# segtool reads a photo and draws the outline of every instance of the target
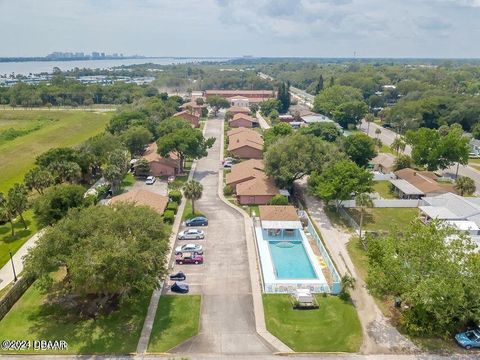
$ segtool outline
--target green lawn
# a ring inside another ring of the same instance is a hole
[[[376,231],[389,231],[394,227],[401,228],[408,224],[418,216],[418,208],[371,208],[365,210],[364,221],[363,220],[365,230]],[[360,211],[354,208],[350,208],[346,211],[354,218],[358,224],[360,220]]]
[[[197,295],[186,296],[182,295],[161,295],[149,343],[148,352],[165,352],[188,339],[197,334],[199,330],[201,296]]]
[[[185,199],[183,200],[186,201],[186,202],[183,214],[182,215],[182,221],[198,216],[204,216],[204,214],[199,211],[197,206],[194,214],[192,211],[192,207],[191,200]]]
[[[119,309],[109,315],[87,320],[79,320],[70,318],[59,306],[46,303],[47,295],[42,293],[37,287],[31,286],[0,322],[0,339],[23,339],[27,340],[50,339],[65,340],[68,344],[68,350],[64,351],[60,350],[49,352],[60,354],[74,354],[81,353],[90,354],[97,353],[122,354],[135,352],[150,298],[150,293],[135,297],[122,304]],[[17,351],[23,355],[26,351]],[[31,353],[36,353],[32,349]]]
[[[391,154],[395,156],[397,156],[397,155],[396,151],[392,150],[391,147],[383,143],[379,150],[379,152],[383,153],[387,153]]]
[[[6,191],[16,182],[22,181],[24,175],[34,164],[35,157],[53,147],[70,146],[77,144],[101,132],[113,113],[100,113],[76,111],[35,110],[29,111],[12,111],[6,110],[0,112],[0,131],[11,128],[17,130],[31,129],[36,124],[42,124],[36,130],[8,141],[0,141],[0,163],[2,167],[0,174],[0,191]]]
[[[395,199],[397,198],[390,190],[391,183],[388,181],[375,181],[374,184],[374,192],[378,192],[380,196],[385,199]]]
[[[290,295],[264,294],[263,299],[266,323],[267,329],[287,345],[297,352],[357,352],[362,342],[362,335],[361,326],[355,308],[351,303],[343,301],[339,297],[316,295],[320,308],[315,310],[294,310],[290,301]]]
[[[16,230],[16,236],[14,237],[11,236],[11,228],[10,223],[6,223],[0,226],[0,268],[4,266],[9,260],[9,251],[11,251],[12,255],[32,236],[38,231],[37,225],[33,217],[33,212],[34,211],[30,210],[24,213],[24,217],[27,223],[28,229],[26,230],[24,229],[23,224],[18,217],[14,222],[14,226]]]

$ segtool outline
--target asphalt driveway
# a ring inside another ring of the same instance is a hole
[[[204,245],[205,250],[204,255],[204,265],[182,265],[187,275],[187,282],[192,281],[192,292],[202,294],[200,334],[177,347],[172,352],[186,354],[266,354],[272,352],[256,333],[255,327],[252,296],[243,216],[221,201],[217,194],[218,184],[218,172],[220,168],[221,124],[221,119],[209,119],[207,125],[205,137],[216,137],[217,140],[206,158],[199,160],[194,176],[195,180],[200,181],[204,188],[203,196],[195,205],[209,218],[209,226],[205,228],[206,234],[205,240],[194,241]]]

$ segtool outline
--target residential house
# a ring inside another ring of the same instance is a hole
[[[232,155],[242,159],[263,159],[263,140],[260,134],[256,131],[245,128],[237,128],[227,132],[228,139],[228,147],[227,149]]]
[[[210,90],[205,90],[205,96],[208,100],[208,98],[216,95],[229,99],[233,97],[243,97],[248,99],[249,104],[262,102],[266,100],[271,99],[276,97],[275,91],[271,90],[229,90],[214,89]]]
[[[188,110],[184,110],[173,115],[174,118],[180,118],[185,120],[191,123],[192,127],[197,128],[198,128],[200,124],[199,121],[199,116],[193,114]]]
[[[392,155],[387,153],[379,153],[376,157],[372,159],[369,163],[370,168],[374,171],[378,171],[385,174],[391,173],[393,171],[396,158]]]
[[[250,113],[250,109],[246,107],[240,107],[234,106],[229,108],[228,107],[227,112],[228,112],[232,114],[234,116],[237,114],[244,114],[249,115]]]
[[[143,156],[144,159],[147,160],[150,166],[150,174],[157,177],[164,176],[173,176],[177,175],[180,171],[180,160],[175,153],[171,153],[167,158],[163,157],[157,153],[157,145],[155,142],[150,144],[147,150]]]
[[[432,196],[442,194],[449,192],[455,192],[453,185],[447,184],[439,184],[437,181],[437,177],[433,172],[425,171],[418,171],[410,168],[406,168],[395,172],[396,179],[390,180],[394,188],[395,193],[402,199],[418,199],[427,196]]]
[[[179,107],[183,110],[181,111],[188,111],[192,114],[198,117],[202,117],[203,109],[205,109],[208,107],[205,105],[199,105],[195,102],[197,101],[191,101],[183,104]]]
[[[244,96],[237,96],[239,95],[228,98],[228,99],[232,107],[239,107],[248,108],[249,106],[249,98],[248,98]]]
[[[263,160],[255,159],[251,159],[239,163],[232,166],[231,170],[226,176],[226,184],[230,186],[235,193],[236,191],[236,186],[241,183],[255,178],[256,177],[263,176],[264,172],[264,164]]]
[[[245,114],[235,114],[232,119],[229,120],[229,126],[233,128],[243,127],[247,128],[251,128],[258,127],[259,125],[258,120],[255,118]]]
[[[108,204],[113,204],[123,202],[134,203],[135,205],[146,206],[150,207],[160,214],[163,215],[169,201],[168,197],[158,194],[142,188],[135,188],[127,192],[111,198]]]
[[[242,182],[236,185],[236,190],[237,200],[239,204],[244,205],[265,205],[276,195],[280,193],[274,182],[272,178],[268,177],[265,173],[262,173],[252,179]]]

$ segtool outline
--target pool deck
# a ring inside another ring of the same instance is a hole
[[[314,270],[317,277],[316,279],[278,279],[275,274],[275,269],[269,246],[269,241],[264,238],[263,232],[261,226],[255,226],[255,232],[257,241],[257,245],[261,264],[261,270],[263,275],[264,289],[265,293],[289,293],[298,288],[308,288],[313,292],[328,292],[330,290],[322,270],[322,266],[323,259],[315,254],[303,230],[300,230],[303,245],[309,260]],[[267,237],[271,240],[276,241],[299,241],[298,237],[293,237],[277,238]]]

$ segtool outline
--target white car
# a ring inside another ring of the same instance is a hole
[[[152,185],[156,182],[156,178],[153,176],[148,176],[146,180],[146,184],[148,185]]]
[[[196,239],[196,240],[200,239],[204,239],[205,235],[203,231],[198,229],[187,229],[189,230],[185,230],[178,233],[178,239],[181,240]]]
[[[175,252],[176,254],[180,254],[185,252],[189,252],[196,253],[200,255],[204,254],[203,253],[203,249],[202,245],[191,243],[189,243],[175,248]]]

